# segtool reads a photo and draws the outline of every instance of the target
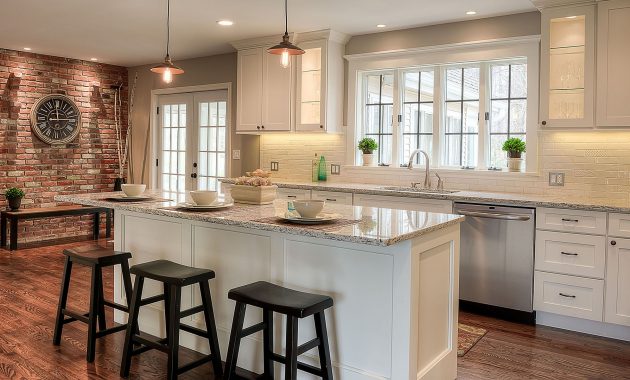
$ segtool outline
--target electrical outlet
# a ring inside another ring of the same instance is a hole
[[[240,160],[240,150],[232,150],[232,159],[235,160]]]
[[[563,172],[550,172],[549,175],[549,186],[564,186],[565,173]]]
[[[271,161],[270,167],[271,171],[279,171],[279,162],[273,161]]]
[[[331,164],[331,167],[330,171],[331,175],[340,175],[340,165],[338,164]]]

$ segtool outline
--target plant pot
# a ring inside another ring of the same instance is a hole
[[[508,154],[508,158],[513,158],[518,159],[522,158],[522,153],[520,152],[514,152],[508,151],[507,154]]]
[[[122,191],[122,184],[125,184],[126,182],[125,178],[115,178],[114,183],[114,191]]]
[[[230,189],[230,194],[234,202],[248,204],[260,205],[265,204],[271,204],[276,198],[277,185],[267,186],[257,186],[237,185],[233,185]]]
[[[363,156],[363,166],[375,166],[375,158],[373,153],[368,154],[364,153]]]
[[[9,208],[12,211],[16,211],[20,208],[21,204],[22,197],[18,197],[16,198],[11,198],[7,199]]]
[[[508,167],[509,171],[514,172],[522,172],[524,167],[524,159],[522,158],[508,158]]]

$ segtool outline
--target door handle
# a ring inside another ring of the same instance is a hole
[[[516,214],[510,214],[490,213],[482,212],[466,211],[462,211],[456,210],[455,212],[460,215],[475,217],[496,219],[518,221],[526,221],[531,219],[530,215]]]
[[[196,179],[197,177],[197,173],[192,173],[191,176],[191,178]]]

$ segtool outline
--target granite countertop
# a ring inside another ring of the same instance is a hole
[[[383,208],[361,207],[333,204],[326,204],[324,212],[341,214],[347,223],[334,224],[328,227],[273,223],[268,220],[286,212],[287,202],[279,200],[269,205],[254,205],[236,204],[231,208],[209,212],[187,211],[176,208],[177,203],[185,200],[186,195],[181,193],[169,193],[156,190],[148,190],[145,194],[158,199],[171,199],[171,201],[157,201],[130,203],[106,201],[105,197],[118,196],[123,193],[95,193],[64,195],[55,196],[56,201],[108,208],[190,220],[305,236],[355,243],[379,246],[388,246],[457,224],[464,220],[464,216],[428,212],[399,210]]]
[[[454,193],[427,193],[408,191],[386,190],[389,185],[324,182],[295,182],[278,180],[273,183],[280,188],[343,192],[374,195],[397,196],[411,198],[438,199],[474,203],[487,203],[531,207],[545,207],[592,211],[630,213],[630,199],[625,201],[585,198],[571,198],[556,196],[549,196],[507,193],[478,192],[474,191],[458,191]],[[233,179],[223,179],[224,183],[231,183]]]

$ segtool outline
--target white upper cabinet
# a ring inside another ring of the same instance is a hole
[[[630,60],[630,0],[610,0],[598,2],[598,27],[597,72],[597,125],[601,127],[616,126],[630,127],[630,107],[628,102],[630,98],[630,72],[627,67]]]
[[[286,68],[282,67],[279,56],[266,53],[266,47],[253,47],[238,50],[237,77],[237,132],[246,133],[269,131],[290,131],[292,127],[292,65]]]
[[[543,127],[594,127],[595,56],[595,5],[587,6],[572,6],[543,9],[542,18],[540,123]]]
[[[296,115],[295,128],[297,132],[340,132],[342,123],[343,97],[343,56],[345,44],[348,38],[342,34],[328,30],[298,34],[297,43],[306,53],[296,58]]]

